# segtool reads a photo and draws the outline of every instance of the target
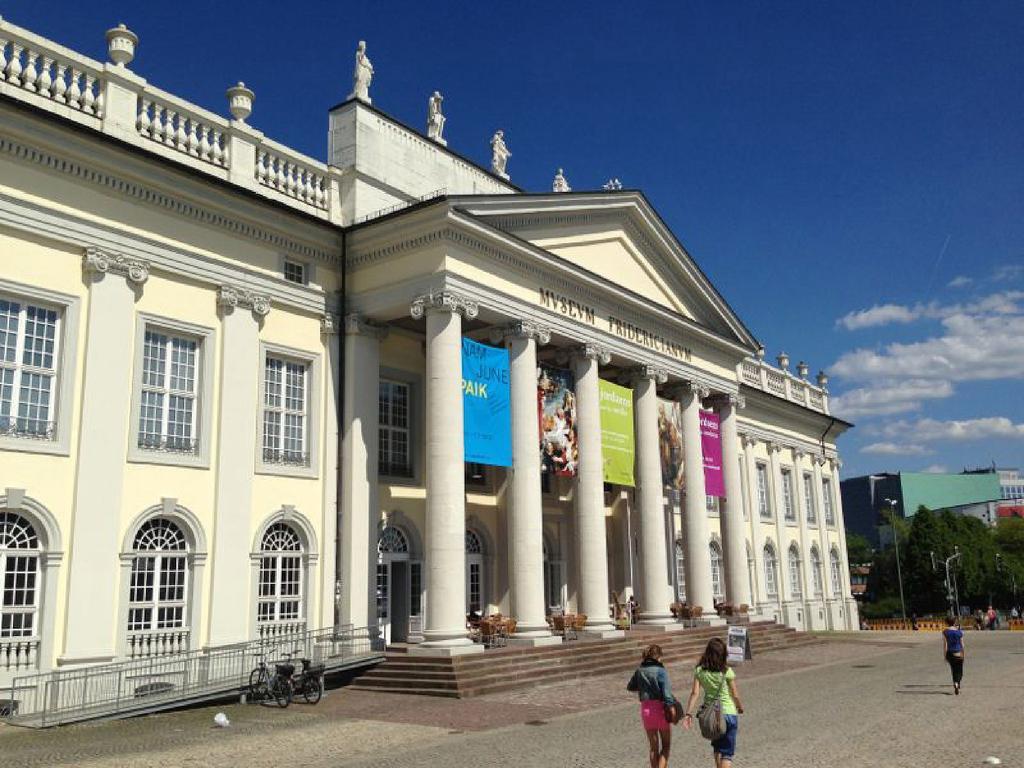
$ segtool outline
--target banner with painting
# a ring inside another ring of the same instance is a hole
[[[462,338],[462,377],[463,399],[464,461],[496,466],[511,466],[511,426],[509,354],[506,349],[488,346],[466,338]]]
[[[669,490],[682,491],[685,485],[684,473],[685,449],[684,451],[681,411],[679,404],[671,400],[658,399],[659,437],[663,487]],[[707,496],[725,496],[722,470],[722,454],[719,417],[715,413],[701,410],[700,423],[702,458]]]
[[[575,476],[578,464],[578,448],[577,443],[575,381],[571,371],[542,365],[538,369],[537,393],[541,462],[542,472],[567,477]]]
[[[634,472],[635,450],[632,390],[601,379],[599,383],[599,398],[604,482],[617,485],[634,486]]]

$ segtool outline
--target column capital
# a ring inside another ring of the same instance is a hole
[[[217,305],[227,312],[240,308],[250,309],[257,318],[264,318],[269,314],[271,307],[270,299],[267,295],[258,294],[247,289],[233,286],[223,285],[218,289],[217,298]]]
[[[478,302],[464,295],[449,291],[439,291],[418,296],[410,303],[410,314],[413,319],[420,319],[429,311],[439,311],[451,313],[459,313],[467,319],[473,319],[478,315],[479,309]]]
[[[497,343],[510,339],[519,338],[534,339],[539,346],[549,344],[551,333],[550,329],[535,322],[527,320],[516,320],[499,327],[492,329],[490,335],[492,342]]]
[[[568,349],[568,355],[570,359],[584,359],[595,360],[600,364],[605,365],[609,363],[611,358],[610,350],[603,346],[595,343],[587,342]]]
[[[740,433],[740,438],[745,449],[754,446],[757,442],[757,438],[751,434],[747,433]]]
[[[376,322],[358,313],[349,313],[342,318],[342,325],[341,330],[347,335],[365,335],[382,341],[389,334],[389,327]]]
[[[717,393],[712,395],[708,398],[709,404],[715,407],[731,406],[737,409],[743,409],[746,407],[745,398],[737,393]]]
[[[769,453],[778,453],[782,451],[785,446],[779,441],[772,440],[767,442]]]
[[[664,384],[667,380],[667,371],[664,369],[655,365],[645,363],[634,366],[630,368],[625,372],[629,380],[633,382],[644,379],[650,379],[656,384]]]
[[[842,465],[842,461],[837,457],[828,457],[827,461],[829,462],[830,468],[834,471],[841,469]]]
[[[701,401],[710,395],[711,390],[705,383],[694,380],[684,380],[672,386],[673,394],[677,397],[685,397],[692,396]]]
[[[147,261],[136,259],[131,259],[121,254],[114,253],[95,247],[88,247],[83,258],[83,269],[87,276],[94,279],[107,274],[114,274],[124,277],[126,281],[140,287],[148,280],[150,265]]]
[[[794,447],[793,450],[795,460],[799,461],[808,456],[808,452],[804,449],[799,447]]]
[[[829,461],[825,456],[817,455],[814,458],[814,462],[817,466],[822,467]]]

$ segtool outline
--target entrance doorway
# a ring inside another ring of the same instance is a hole
[[[420,563],[410,561],[408,538],[400,529],[389,525],[381,532],[378,543],[378,558],[376,570],[376,599],[378,624],[385,643],[405,642],[409,639],[410,617],[420,614],[421,600],[412,590],[421,590]]]

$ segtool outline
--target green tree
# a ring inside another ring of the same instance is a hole
[[[947,549],[951,551],[949,531],[943,520],[926,508],[920,507],[912,519],[906,544],[902,551],[904,582],[908,605],[918,614],[943,612],[948,604],[942,575],[935,573],[932,566],[932,553],[945,558]]]
[[[873,561],[874,551],[867,538],[862,535],[852,532],[847,532],[846,537],[848,561],[853,564],[869,563]]]

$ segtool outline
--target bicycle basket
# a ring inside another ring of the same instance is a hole
[[[286,663],[282,664],[276,664],[275,667],[277,674],[285,677],[289,677],[293,675],[295,670],[295,666],[290,663]]]

